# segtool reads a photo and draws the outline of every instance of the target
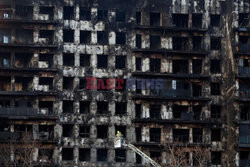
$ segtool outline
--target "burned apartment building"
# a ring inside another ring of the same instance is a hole
[[[209,152],[206,158],[206,166],[220,167],[224,166],[241,167],[250,165],[250,20],[250,0],[62,0],[0,0],[0,143],[9,143],[14,135],[22,150],[22,138],[28,138],[39,143],[33,155],[34,161],[43,161],[48,166],[77,167],[90,166],[115,166],[119,167],[144,166],[147,162],[131,150],[124,148],[114,148],[114,139],[117,131],[121,132],[127,142],[131,143],[158,162],[163,166],[172,165],[166,145],[191,148],[196,147],[206,148]],[[87,77],[95,77],[99,81],[106,81],[110,78],[123,80],[123,86],[130,77],[141,81],[160,79],[164,86],[160,89],[138,89],[138,84],[130,89],[117,89],[117,84],[111,89],[87,89]],[[193,151],[187,151],[185,156],[191,166],[197,166]],[[41,153],[45,150],[50,153],[45,159]],[[10,156],[12,162],[16,158],[14,150]]]

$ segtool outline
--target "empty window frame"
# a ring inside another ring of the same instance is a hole
[[[126,33],[122,32],[116,32],[116,44],[121,45],[125,45],[126,43]]]
[[[217,37],[211,37],[210,44],[210,49],[213,50],[220,50],[221,48],[221,38]]]
[[[90,149],[88,148],[79,148],[79,161],[86,161],[86,162],[90,161]]]
[[[221,93],[220,87],[220,83],[213,83],[215,82],[211,83],[211,95],[220,95]]]
[[[108,114],[109,110],[109,105],[108,107],[109,103],[107,102],[97,102],[97,114]]]
[[[86,84],[87,82],[85,78],[79,78],[79,89],[85,89],[86,88]]]
[[[192,14],[192,27],[195,28],[202,28],[202,14]]]
[[[72,124],[64,124],[62,125],[63,131],[63,135],[62,133],[63,137],[72,137],[73,135],[73,129],[74,125]]]
[[[188,14],[172,14],[173,24],[175,26],[181,28],[187,28],[188,26]]]
[[[150,58],[150,72],[153,72],[160,73],[161,65],[161,59],[156,59]]]
[[[97,20],[100,21],[107,21],[108,19],[108,11],[106,10],[98,10],[97,15]]]
[[[219,27],[220,25],[220,19],[221,21],[220,16],[220,15],[215,14],[211,14],[210,17],[210,25],[214,27]]]
[[[150,151],[150,156],[154,161],[159,162],[161,158],[161,152],[159,151]]]
[[[106,55],[97,55],[97,68],[102,69],[103,69],[107,68],[108,64],[108,56]]]
[[[160,142],[161,140],[161,128],[150,128],[150,142]]]
[[[126,12],[124,11],[116,11],[116,22],[125,22],[126,18]]]
[[[192,134],[193,138],[193,143],[202,143],[203,129],[201,128],[193,128],[192,131],[193,129],[192,133],[194,134]]]
[[[140,155],[136,154],[136,164],[142,164],[142,157]]]
[[[115,114],[126,114],[127,108],[127,103],[125,102],[116,102],[115,105]]]
[[[124,69],[126,66],[126,56],[116,56],[116,60],[115,58],[116,62],[115,65],[116,69]]]
[[[249,23],[248,14],[249,13],[239,13],[239,27],[247,27]]]
[[[211,105],[211,118],[216,119],[222,118],[221,117],[221,106],[219,105]]]
[[[189,64],[188,60],[174,60],[172,61],[173,65],[172,64],[173,68],[173,73],[176,74],[180,73],[185,74],[185,73],[188,74],[189,70]]]
[[[249,121],[250,119],[250,106],[248,105],[241,105],[240,108],[240,120],[245,121]]]
[[[97,161],[100,162],[106,162],[108,159],[108,153],[107,149],[97,149]]]
[[[115,132],[116,134],[118,130],[121,134],[122,134],[125,139],[126,137],[126,126],[118,125],[120,126],[116,125],[115,128]]]
[[[80,7],[80,20],[84,20],[88,21],[91,20],[91,10],[89,9],[85,9],[87,8]]]
[[[136,136],[136,141],[139,142],[142,140],[141,133],[141,127],[137,127],[135,128]]]
[[[137,119],[141,118],[141,104],[136,104],[135,107],[136,113],[135,111],[135,116]]]
[[[63,53],[63,65],[66,66],[74,66],[75,61],[74,54],[75,53]]]
[[[108,45],[108,32],[104,31],[98,31],[97,34],[97,43],[101,45]]]
[[[142,36],[140,34],[136,34],[136,46],[139,50],[141,48],[142,40]]]
[[[39,85],[43,85],[48,86],[48,89],[51,90],[53,89],[53,79],[55,78],[49,77],[39,77]]]
[[[141,23],[141,12],[136,12],[136,22],[139,26]]]
[[[193,119],[196,120],[201,120],[201,116],[202,106],[201,105],[197,105],[192,107],[193,111]]]
[[[46,41],[45,43],[48,44],[53,44],[54,40],[54,30],[39,30],[39,38],[43,38],[47,40]]]
[[[80,66],[83,67],[89,67],[90,65],[90,55],[88,54],[80,54]]]
[[[189,45],[188,38],[184,37],[174,37],[172,38],[173,40],[172,39],[173,45],[173,50],[189,50]]]
[[[66,42],[70,42],[70,43],[74,42],[74,30],[70,30],[68,29],[66,30],[67,29],[63,30],[63,41]]]
[[[150,26],[160,26],[161,22],[161,18],[160,13],[157,13],[154,12],[150,13]]]
[[[64,20],[74,20],[74,7],[72,6],[64,6],[63,9],[63,16]]]
[[[97,138],[106,139],[108,136],[108,125],[98,125],[96,126],[97,134]]]
[[[88,125],[80,125],[79,130],[79,137],[84,138],[89,138],[90,134],[90,126]]]
[[[85,114],[90,113],[90,101],[81,101],[79,102],[80,106],[80,112],[81,114]]]
[[[193,36],[192,39],[193,45],[193,49],[194,51],[198,51],[202,50],[202,37],[200,36]]]
[[[74,86],[74,78],[72,77],[63,77],[63,89],[66,90],[73,90]]]
[[[118,162],[126,162],[126,149],[115,149],[115,161]]]
[[[140,57],[136,57],[136,71],[141,71],[142,69],[142,59]]]
[[[16,5],[15,12],[16,15],[14,16],[19,19],[32,19],[33,17],[33,6],[24,6],[18,5],[17,7]]]
[[[174,142],[180,142],[185,143],[189,142],[189,129],[173,129],[173,138]]]
[[[157,104],[153,104],[155,105],[151,104],[150,107],[150,118],[153,119],[160,119],[161,117],[161,105]]]
[[[195,97],[201,97],[202,95],[202,85],[198,83],[192,83],[192,96]]]
[[[221,61],[219,60],[214,59],[210,60],[210,71],[212,74],[216,74],[221,73]]]
[[[192,112],[188,112],[188,106],[177,105],[173,105],[173,118],[176,119],[187,120],[191,120],[192,118]]]
[[[211,164],[214,165],[220,165],[221,163],[221,152],[216,151],[212,151],[211,154]]]
[[[46,6],[40,6],[39,9],[39,14],[45,14],[49,16],[49,20],[53,20],[54,18],[54,7]]]
[[[158,35],[150,35],[150,48],[153,49],[160,49],[161,47],[161,37]]]
[[[192,68],[193,74],[201,74],[202,72],[202,60],[200,59],[193,59],[192,62]]]
[[[217,141],[221,141],[221,129],[211,129],[211,141],[213,142],[214,141],[219,142]]]
[[[73,113],[73,101],[68,100],[64,100],[63,103],[63,113]]]
[[[41,68],[48,68],[46,67],[50,68],[53,67],[54,61],[53,57],[55,56],[52,54],[41,54],[43,53],[39,54],[39,59],[38,66]],[[39,62],[42,62],[40,66],[39,63]],[[47,65],[44,65],[45,64]]]
[[[91,31],[80,31],[80,43],[83,44],[90,44],[91,40]]]
[[[73,148],[62,148],[62,160],[65,161],[72,161],[73,159]]]

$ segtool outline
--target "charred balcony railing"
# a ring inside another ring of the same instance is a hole
[[[188,89],[164,89],[162,90],[151,90],[150,95],[150,96],[154,96],[162,98],[168,98],[183,97],[192,97],[192,91]]]
[[[0,118],[1,116],[16,117],[34,117],[39,116],[37,117],[42,116],[53,116],[53,113],[52,112],[48,112],[48,110],[40,109],[31,108],[27,107],[1,107],[0,110]]]
[[[240,167],[244,167],[249,166],[250,162],[250,160],[246,160],[248,159],[244,160],[240,160]]]
[[[250,136],[248,135],[244,136],[239,136],[239,144],[250,144]]]
[[[239,94],[240,98],[250,98],[250,90],[239,90]]]
[[[246,74],[250,74],[250,67],[244,67],[240,66],[238,67],[239,71],[239,75]],[[249,46],[250,48],[250,45]]]
[[[186,134],[182,135],[173,135],[173,138],[174,142],[178,143],[182,142],[180,143],[188,143],[189,141],[189,135],[184,135]]]
[[[249,53],[250,51],[250,44],[249,43],[245,44],[247,43],[239,43],[238,48],[239,48],[239,52],[245,53]]]

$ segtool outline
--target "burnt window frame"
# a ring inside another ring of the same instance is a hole
[[[109,43],[109,33],[106,31],[97,31],[97,44],[104,45],[108,45]]]
[[[96,125],[96,138],[101,139],[107,139],[109,135],[109,129],[108,125]]]
[[[150,12],[149,15],[149,25],[152,26],[161,26],[161,13],[159,12]],[[154,18],[156,18],[157,16],[157,20],[154,20]]]
[[[220,27],[221,23],[221,15],[219,14],[210,14],[210,26],[215,27]]]
[[[211,95],[215,95],[216,96],[221,95],[221,84],[218,82],[211,82],[210,86],[211,90]]]
[[[115,115],[126,115],[127,113],[127,102],[115,102]]]
[[[216,51],[221,50],[221,38],[219,37],[211,37],[210,40],[210,50],[215,50]]]
[[[124,32],[116,32],[116,45],[126,45],[127,40],[126,33]]]
[[[80,20],[89,21],[91,20],[91,9],[89,9],[84,7],[80,7],[79,18]]]
[[[127,62],[127,56],[123,55],[119,55],[115,57],[115,68],[118,69],[123,70],[121,69],[126,69],[127,64],[126,66]]]
[[[210,73],[213,74],[217,74],[221,73],[221,60],[219,59],[211,59],[210,62]]]
[[[107,69],[108,67],[108,55],[97,55],[97,68],[100,69]]]
[[[89,162],[91,159],[91,149],[89,148],[79,148],[79,156],[78,154],[79,158],[79,161],[82,162]]]
[[[91,44],[91,38],[92,34],[91,31],[80,30],[80,44]]]
[[[90,136],[90,125],[79,125],[79,137],[82,138],[89,138]]]
[[[73,6],[63,6],[63,19],[66,20],[74,20],[75,18],[75,7]],[[67,12],[67,16],[66,14]]]
[[[74,43],[74,37],[75,31],[71,29],[64,29],[63,32],[63,42],[66,43]]]
[[[126,11],[116,10],[115,15],[115,21],[118,22],[126,22]]]
[[[62,148],[62,161],[73,161],[74,153],[73,148]],[[71,155],[72,156],[68,156],[70,151],[71,152],[73,153],[69,155]]]
[[[73,53],[63,53],[63,66],[75,66],[75,54]],[[71,59],[69,62],[68,59]]]
[[[98,9],[97,14],[97,20],[100,21],[107,21],[108,19],[108,10],[100,9]]]

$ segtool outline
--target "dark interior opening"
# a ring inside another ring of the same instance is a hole
[[[214,27],[219,27],[220,25],[220,15],[215,14],[211,14],[210,17],[210,25]]]
[[[211,38],[210,44],[211,46],[211,50],[220,50],[221,48],[221,39],[220,38],[212,37]]]
[[[32,64],[31,59],[33,56],[33,54],[31,53],[15,53],[15,67],[19,68],[23,68],[32,67]]]
[[[73,129],[74,125],[72,124],[63,124],[63,137],[72,137],[73,135]]]
[[[108,136],[108,125],[98,125],[96,126],[97,130],[97,138],[106,139]]]
[[[89,31],[80,31],[80,43],[83,44],[90,44],[91,40],[91,32]]]
[[[16,6],[15,11],[15,18],[20,19],[33,19],[33,6]]]
[[[186,74],[184,73],[188,74],[189,70],[189,65],[188,60],[174,60],[172,61],[173,65],[173,73],[176,74],[180,73],[182,74]]]
[[[89,138],[90,134],[90,126],[86,125],[81,125],[79,128],[79,137],[84,138]]]
[[[193,143],[202,143],[202,136],[203,132],[202,128],[193,128],[193,132],[192,130],[193,134]]]
[[[192,27],[195,28],[202,28],[202,14],[192,14]]]
[[[136,12],[136,22],[139,26],[141,23],[141,12]]]
[[[160,13],[150,13],[150,26],[160,26]]]
[[[115,149],[115,161],[118,162],[126,162],[126,150],[124,149]]]
[[[83,67],[89,67],[90,65],[90,55],[86,54],[80,54],[80,66]]]
[[[188,26],[188,14],[172,14],[173,24],[175,27],[183,28],[187,28]]]
[[[63,41],[66,42],[70,42],[70,43],[74,42],[74,30],[63,30]]]
[[[193,45],[193,49],[194,51],[198,51],[202,50],[202,37],[198,36],[193,36],[192,39]]]
[[[73,148],[62,148],[62,160],[66,161],[70,161],[73,160]]]
[[[107,149],[97,149],[97,161],[99,161],[103,162],[107,161]]]
[[[221,141],[221,129],[211,129],[211,141]]]
[[[81,113],[85,114],[90,113],[90,102],[88,101],[82,101],[78,102],[80,103],[80,113]]]
[[[150,128],[150,142],[160,142],[161,138],[161,129],[159,128]]]
[[[153,72],[160,73],[161,65],[161,59],[154,59],[150,58],[150,72]]]
[[[53,54],[39,54],[39,61],[43,61],[47,63],[49,68],[53,67],[53,63],[54,65],[53,60]]]
[[[136,111],[135,116],[137,119],[141,118],[141,104],[136,104],[135,109]]]
[[[85,78],[79,78],[79,89],[85,89],[86,87],[87,82]]]
[[[141,48],[142,40],[142,38],[140,34],[136,34],[136,46],[139,50]]]
[[[40,77],[39,80],[39,85],[48,85],[49,86],[49,90],[52,90],[53,88],[53,78],[49,77]]]
[[[123,45],[127,44],[126,43],[126,34],[123,32],[116,32],[116,44]]]
[[[107,65],[108,61],[108,56],[106,55],[97,55],[97,68],[100,68],[98,69],[103,68],[103,69],[107,68],[108,64]]]
[[[109,110],[108,102],[97,102],[97,114],[108,114]]]
[[[247,27],[249,23],[248,14],[249,13],[239,13],[239,27]]]
[[[161,105],[150,105],[150,118],[153,119],[160,119],[161,117]]]
[[[173,50],[184,50],[184,51],[189,49],[189,47],[188,38],[184,37],[173,37]]]
[[[176,142],[188,143],[189,141],[189,129],[173,129],[173,140]]]
[[[216,119],[222,118],[221,117],[221,106],[219,105],[211,105],[211,118]]]
[[[104,21],[108,20],[108,11],[106,10],[98,10],[97,15],[97,20],[100,21]]]
[[[97,34],[97,43],[103,45],[108,45],[109,41],[108,40],[108,32],[104,31],[98,31]]]
[[[90,161],[90,149],[88,148],[79,148],[79,161]]]
[[[85,9],[87,8],[80,7],[80,20],[84,20],[88,21],[91,20],[91,10],[89,9]]]
[[[126,56],[116,56],[116,60],[115,65],[116,69],[124,69],[126,66]]]
[[[188,111],[188,106],[174,105],[173,108],[173,117],[174,119],[187,120],[191,120],[193,115],[192,116],[192,112]]]
[[[136,127],[135,131],[136,133],[136,141],[139,142],[142,140],[141,135],[141,127]]]
[[[193,74],[201,74],[202,72],[202,60],[200,59],[193,59],[192,62],[192,68]]]
[[[44,14],[49,15],[49,20],[53,20],[54,18],[54,7],[44,6],[40,6],[39,11],[40,14]]]
[[[53,113],[53,101],[39,101],[39,107],[40,111],[42,109],[44,109],[48,110],[49,115],[51,113]]]
[[[136,71],[141,71],[142,67],[142,61],[140,57],[136,57]]]
[[[74,66],[75,61],[74,63],[75,60],[74,57],[74,53],[64,53],[63,56],[63,65],[66,66]]]
[[[115,114],[126,114],[127,108],[127,103],[125,102],[116,102],[115,107]]]
[[[220,95],[221,93],[220,87],[220,83],[211,83],[211,95]]]
[[[72,6],[64,6],[63,9],[63,16],[64,20],[74,20],[74,7]]]
[[[64,100],[63,103],[63,113],[73,113],[73,101],[68,100]]]
[[[73,90],[74,80],[74,78],[72,77],[63,77],[63,89],[68,90]]]
[[[211,161],[212,165],[220,165],[221,163],[221,152],[217,152],[213,151],[211,153]]]
[[[116,11],[116,22],[125,22],[126,16],[126,12],[124,11]]]
[[[196,83],[192,83],[192,93],[193,97],[201,97],[202,95],[202,85],[200,85]]]
[[[212,59],[214,60],[210,60],[210,71],[212,74],[221,73],[221,61],[220,60]]]
[[[158,35],[150,35],[150,48],[153,49],[160,49],[161,47],[161,37]]]

